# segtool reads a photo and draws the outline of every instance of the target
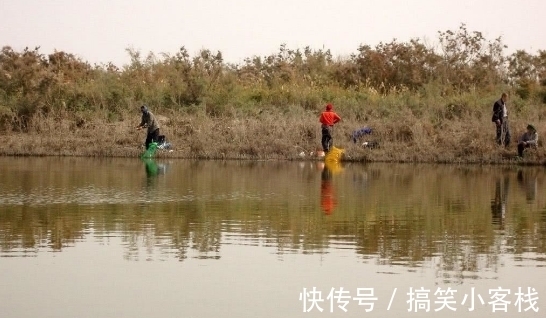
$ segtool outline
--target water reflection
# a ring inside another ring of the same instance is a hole
[[[510,181],[509,176],[506,172],[505,174],[497,175],[495,182],[495,194],[493,199],[491,203],[492,223],[502,229],[504,225],[504,221],[506,214],[507,199],[509,190],[509,185]]]
[[[158,181],[158,176],[166,174],[167,168],[167,164],[163,163],[158,164],[155,159],[151,158],[141,158],[144,164],[146,175],[146,185],[148,190],[152,189]]]
[[[335,191],[332,182],[332,178],[334,174],[338,174],[342,171],[341,164],[338,162],[327,161],[327,162],[319,164],[322,166],[321,179],[321,207],[323,211],[326,215],[331,215],[333,212],[337,204],[337,201],[335,195]]]
[[[0,168],[0,257],[36,256],[45,251],[63,251],[89,239],[103,245],[113,238],[121,238],[125,258],[129,260],[156,259],[222,259],[225,249],[231,246],[262,246],[274,249],[280,259],[285,255],[334,253],[338,250],[351,251],[363,262],[412,269],[434,266],[441,281],[459,282],[465,279],[492,278],[502,265],[501,255],[525,255],[525,261],[534,266],[544,266],[546,246],[546,199],[536,194],[544,192],[544,170],[536,168],[518,170],[483,167],[372,165],[319,166],[315,163],[251,162],[212,162],[176,161],[167,165],[155,161],[117,160],[103,162],[68,160],[51,161],[42,158],[35,161],[4,160]],[[145,176],[140,172],[144,164]]]
[[[167,169],[167,164],[163,163],[158,164],[155,159],[151,158],[142,158],[141,160],[143,161],[145,166],[146,176],[149,178],[157,177],[158,176],[166,173]]]
[[[534,170],[527,170],[519,169],[517,173],[517,180],[520,187],[524,192],[526,196],[527,201],[531,203],[535,200],[537,194],[538,180],[537,172]]]

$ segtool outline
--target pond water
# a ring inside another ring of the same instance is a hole
[[[325,166],[323,162],[142,160],[136,159],[42,158],[0,158],[0,316],[5,317],[407,317],[543,317],[546,310],[546,176],[544,167],[369,164],[344,163]]]

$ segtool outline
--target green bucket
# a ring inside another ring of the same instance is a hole
[[[141,158],[153,158],[157,150],[158,145],[156,142],[152,142],[149,146],[147,150],[141,155]]]

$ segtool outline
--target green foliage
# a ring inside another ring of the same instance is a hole
[[[469,32],[463,23],[456,32],[451,31],[439,32],[439,36],[442,53],[442,61],[437,69],[440,71],[442,83],[448,83],[457,89],[462,90],[466,90],[474,88],[483,88],[489,85],[499,85],[506,77],[503,70],[506,59],[503,54],[503,49],[507,47],[502,43],[502,38],[500,37],[492,41],[485,39],[482,33],[477,31]]]
[[[221,53],[203,49],[192,57],[183,46],[174,55],[163,54],[159,57],[152,53],[145,56],[133,49],[127,49],[131,62],[121,69],[111,63],[92,66],[71,54],[60,51],[45,56],[36,48],[17,52],[6,46],[0,51],[0,128],[28,131],[33,115],[64,111],[66,115],[84,112],[96,112],[113,119],[144,102],[155,108],[192,112],[199,110],[212,117],[233,116],[235,109],[256,111],[269,107],[285,109],[287,105],[294,105],[306,111],[318,111],[325,102],[333,102],[350,110],[349,116],[356,119],[385,116],[395,113],[403,102],[415,117],[423,115],[425,106],[438,100],[471,92],[480,92],[484,95],[497,94],[499,87],[513,91],[523,100],[539,100],[546,103],[546,51],[541,50],[535,55],[522,51],[504,57],[502,39],[486,40],[481,32],[469,31],[463,23],[456,31],[438,31],[439,49],[427,46],[417,39],[406,42],[393,41],[372,46],[360,45],[356,53],[344,58],[333,59],[329,50],[293,49],[281,45],[277,53],[266,56],[251,56],[238,65],[226,64]],[[465,104],[444,102],[438,115],[460,117],[471,112]],[[368,105],[378,106],[375,110],[365,109]]]

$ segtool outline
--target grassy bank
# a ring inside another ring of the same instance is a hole
[[[488,163],[509,163],[546,164],[546,150],[541,146],[536,150],[526,150],[524,160],[515,161],[517,139],[524,130],[528,122],[532,122],[540,132],[546,131],[546,126],[542,120],[546,115],[546,108],[539,104],[530,104],[515,97],[510,101],[512,144],[507,148],[497,146],[495,142],[495,129],[491,119],[492,102],[499,96],[492,93],[484,97],[470,93],[445,98],[433,97],[419,97],[409,92],[401,92],[383,96],[371,93],[364,97],[349,99],[344,95],[334,99],[335,110],[343,119],[334,129],[334,145],[346,151],[345,160],[401,162]],[[233,107],[225,110],[222,116],[211,116],[205,105],[191,107],[182,111],[164,108],[152,109],[161,122],[161,131],[173,146],[173,152],[159,152],[158,157],[220,159],[302,159],[301,152],[305,154],[304,159],[314,159],[311,153],[320,148],[320,131],[318,116],[324,105],[318,104],[306,109],[297,105],[288,105],[282,108],[269,105],[259,105],[247,110]],[[123,112],[114,120],[108,118],[108,113],[99,114],[93,113],[86,118],[69,113],[51,113],[46,116],[34,115],[29,122],[29,129],[25,132],[10,132],[0,136],[0,154],[6,155],[117,156],[139,156],[146,133],[133,129],[140,121],[139,108]],[[355,144],[349,137],[352,131],[364,126],[372,127],[373,133]],[[378,142],[380,147],[373,149],[362,146],[364,140]]]
[[[516,154],[516,141],[529,122],[535,124],[541,141],[546,131],[546,51],[540,50],[535,54],[519,51],[505,56],[502,39],[488,40],[479,32],[471,32],[463,24],[458,30],[438,32],[438,44],[430,48],[419,41],[379,43],[375,48],[362,44],[351,56],[334,58],[329,50],[291,49],[281,45],[278,53],[263,57],[253,56],[236,65],[224,62],[221,52],[202,50],[192,57],[183,46],[176,54],[146,55],[128,49],[131,62],[121,67],[112,64],[92,65],[68,53],[60,52],[44,55],[36,48],[17,52],[5,46],[0,53],[0,155],[136,156],[142,151],[143,133],[134,130],[140,119],[139,106],[145,103],[161,120],[161,131],[174,146],[173,151],[158,155],[185,158],[268,159],[301,159],[320,148],[319,114],[327,103],[332,103],[343,120],[334,131],[334,146],[346,149],[346,160],[374,161],[470,163],[510,163]],[[503,92],[510,93],[509,110],[513,144],[507,149],[497,147],[494,141],[495,129],[491,120],[492,104]],[[380,148],[372,149],[351,142],[348,136],[354,129],[370,126],[374,132],[368,139],[379,142]],[[542,145],[538,150],[526,151],[524,163],[545,164],[545,153]]]

